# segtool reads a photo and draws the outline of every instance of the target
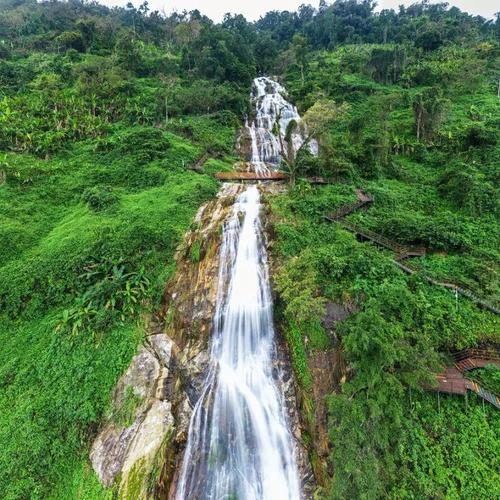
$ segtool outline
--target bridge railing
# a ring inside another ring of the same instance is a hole
[[[492,348],[476,349],[465,349],[452,354],[453,358],[457,362],[470,358],[477,359],[489,359],[493,360],[500,361],[500,349],[496,347],[490,347]]]

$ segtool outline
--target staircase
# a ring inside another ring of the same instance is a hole
[[[445,288],[453,292],[458,295],[464,296],[474,302],[477,306],[494,314],[500,315],[500,310],[496,307],[486,302],[478,297],[469,290],[452,283],[439,281],[427,276],[423,276],[424,280],[431,284]],[[393,262],[404,272],[411,275],[416,274],[418,271],[407,265],[400,262],[396,258]]]
[[[396,255],[395,260],[399,262],[410,257],[421,256],[425,255],[426,249],[422,247],[404,246],[384,236],[367,229],[362,228],[346,220],[341,220],[340,223],[343,227],[367,240],[369,240],[383,247],[393,251]]]
[[[472,391],[496,407],[500,409],[500,397],[482,387],[477,383],[464,377],[464,372],[483,367],[490,364],[500,367],[500,351],[497,347],[493,347],[485,349],[466,349],[453,354],[455,362],[454,367],[448,367],[443,373],[436,375],[436,379],[438,386],[434,390],[448,394],[465,395],[468,390]]]
[[[204,153],[195,163],[195,164],[188,168],[197,172],[203,172],[203,167],[205,163],[210,157],[209,153]]]
[[[358,189],[356,192],[357,201],[350,204],[345,205],[336,211],[329,214],[324,217],[330,221],[338,221],[343,218],[352,213],[360,208],[367,206],[373,203],[374,198],[369,195],[365,194],[362,190]]]
[[[467,389],[473,391],[485,400],[493,405],[500,410],[500,398],[491,392],[483,388],[473,381],[466,380]]]
[[[455,367],[461,372],[472,370],[478,368],[482,368],[489,364],[493,364],[500,367],[500,350],[496,348],[490,348],[488,349],[468,349],[455,353],[453,356],[455,360]]]
[[[424,256],[426,252],[425,247],[404,246],[382,235],[361,227],[349,221],[345,220],[346,216],[352,213],[356,210],[371,204],[374,202],[374,198],[366,194],[361,190],[356,190],[357,201],[350,204],[345,205],[336,211],[325,216],[326,220],[339,223],[346,229],[365,239],[373,242],[379,246],[392,250],[395,254],[393,262],[402,270],[408,274],[413,275],[418,271],[401,262],[409,258]],[[497,315],[500,315],[500,309],[488,303],[476,296],[473,292],[453,283],[439,281],[425,275],[424,278],[428,283],[448,289],[459,295],[466,297],[473,301],[476,305]]]

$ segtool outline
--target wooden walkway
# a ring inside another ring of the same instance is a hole
[[[474,392],[484,399],[500,409],[500,397],[482,387],[477,383],[466,378],[464,373],[470,370],[484,367],[490,364],[500,367],[500,353],[498,349],[467,349],[454,354],[455,364],[453,367],[448,367],[443,373],[436,375],[437,386],[433,390],[443,393],[460,395],[464,396],[468,390]]]
[[[393,263],[406,273],[412,275],[419,272],[406,264],[403,264],[402,261],[411,257],[425,256],[426,251],[425,247],[406,246],[398,243],[382,235],[361,227],[349,221],[344,218],[358,209],[369,205],[373,203],[374,199],[360,190],[356,191],[357,201],[342,207],[338,210],[325,216],[326,220],[339,223],[346,229],[354,233],[362,238],[373,242],[379,246],[389,249],[395,253],[395,257]],[[459,295],[463,296],[471,300],[481,308],[489,311],[496,315],[500,315],[500,309],[476,296],[474,293],[467,289],[451,282],[438,281],[428,276],[423,276],[428,283],[448,289]]]
[[[496,348],[485,348],[483,349],[466,349],[453,354],[455,362],[455,367],[462,372],[478,368],[482,368],[489,364],[492,364],[500,368],[500,349]]]
[[[381,246],[393,251],[396,255],[395,259],[399,262],[407,258],[421,256],[425,255],[426,251],[425,247],[418,247],[402,245],[392,240],[372,231],[360,227],[348,221],[342,220],[340,222],[345,228],[363,238],[373,242],[380,246]]]
[[[348,230],[360,236],[364,239],[372,241],[378,245],[391,250],[396,253],[396,260],[401,261],[407,258],[417,256],[421,256],[425,255],[426,249],[423,247],[405,246],[370,230],[362,228],[349,221],[343,220],[346,216],[361,208],[371,205],[374,201],[373,197],[358,189],[356,192],[357,201],[343,206],[335,212],[328,214],[325,218],[330,221],[335,221],[340,223]]]
[[[500,409],[500,397],[485,389],[475,382],[466,378],[463,373],[492,363],[500,367],[500,350],[496,348],[490,349],[469,349],[454,353],[455,365],[446,369],[443,373],[436,375],[437,387],[428,389],[451,394],[466,395],[467,391],[473,391],[485,400]],[[370,230],[362,228],[344,219],[346,216],[361,208],[372,204],[374,199],[360,190],[356,190],[357,201],[342,207],[336,211],[325,216],[328,221],[338,222],[346,229],[365,239],[373,242],[379,246],[389,249],[396,254],[393,261],[400,269],[409,274],[414,274],[418,271],[401,262],[410,257],[421,256],[425,255],[426,249],[422,247],[405,246]],[[500,310],[478,298],[472,292],[452,283],[446,282],[440,282],[424,275],[425,280],[431,284],[440,286],[451,290],[472,300],[479,306],[496,314],[500,314]]]
[[[366,194],[362,190],[358,189],[356,192],[356,196],[357,200],[355,202],[345,205],[334,212],[328,214],[325,218],[330,221],[338,221],[342,219],[348,215],[361,208],[372,204],[374,200],[371,196]]]
[[[474,302],[477,306],[494,314],[500,315],[500,309],[486,302],[478,297],[469,290],[450,282],[442,282],[434,279],[428,276],[423,276],[424,280],[433,285],[442,287],[454,292],[456,294],[465,297]],[[419,271],[394,259],[393,263],[406,273],[410,275],[416,274]]]
[[[203,172],[203,167],[205,163],[210,157],[209,153],[205,153],[190,167],[188,168],[190,169],[200,173]]]

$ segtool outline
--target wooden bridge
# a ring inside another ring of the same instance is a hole
[[[465,396],[468,390],[474,392],[484,399],[500,409],[500,398],[495,394],[482,387],[477,383],[465,377],[464,373],[470,370],[484,367],[490,364],[500,367],[500,353],[497,347],[488,349],[468,349],[452,354],[455,361],[454,367],[448,367],[443,373],[436,375],[437,387],[433,388],[427,388],[443,393],[461,395]]]
[[[220,172],[215,174],[215,178],[221,181],[287,181],[291,178],[287,173],[283,172],[269,171],[271,172]],[[333,183],[334,182],[319,176],[305,178],[310,184],[324,185]]]
[[[215,174],[216,179],[223,181],[281,181],[288,180],[289,176],[285,173],[281,172],[264,172],[260,173],[252,172],[221,172]]]

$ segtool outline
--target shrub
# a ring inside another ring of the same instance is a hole
[[[87,204],[89,208],[95,211],[100,211],[108,208],[118,202],[118,197],[116,193],[114,193],[112,187],[108,186],[96,186],[89,188],[85,189],[82,195],[82,200]]]

